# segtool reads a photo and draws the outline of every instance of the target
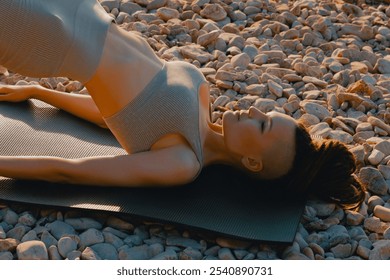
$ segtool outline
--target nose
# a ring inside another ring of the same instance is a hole
[[[265,120],[269,117],[264,113],[260,111],[260,110],[253,106],[252,105],[249,109],[248,113],[250,118],[255,118],[261,120]]]

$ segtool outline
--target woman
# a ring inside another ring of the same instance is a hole
[[[108,127],[129,154],[121,156],[106,156],[72,159],[49,157],[0,157],[0,176],[21,179],[32,179],[90,185],[113,186],[174,186],[187,183],[195,179],[204,166],[216,163],[232,165],[256,177],[269,180],[280,178],[288,180],[293,188],[305,192],[309,188],[322,198],[335,201],[346,207],[357,207],[364,198],[364,190],[353,175],[355,165],[353,157],[343,145],[335,142],[327,142],[318,147],[314,145],[306,131],[291,117],[275,112],[264,114],[252,106],[248,111],[225,112],[221,126],[210,123],[210,117],[208,84],[199,70],[190,64],[179,62],[165,62],[159,59],[146,42],[140,37],[125,31],[115,25],[96,0],[62,0],[20,1],[1,1],[0,8],[0,64],[21,74],[35,77],[66,76],[84,83],[91,96],[70,95],[36,86],[0,86],[0,101],[17,102],[32,98],[39,99],[81,118],[103,127]],[[323,178],[330,185],[318,188],[318,184],[324,184]]]

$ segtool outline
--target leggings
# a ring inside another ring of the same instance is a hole
[[[78,80],[83,83],[87,82],[91,79],[99,64],[102,54],[105,40],[109,25],[113,20],[96,0],[0,0],[0,64],[12,71],[28,77],[54,77],[63,76]]]

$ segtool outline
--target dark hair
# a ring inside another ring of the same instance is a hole
[[[296,131],[296,142],[295,147],[296,153],[291,170],[281,179],[288,184],[285,187],[294,192],[305,193],[309,195],[313,195],[322,200],[334,202],[338,204],[345,209],[354,209],[360,206],[365,198],[365,190],[358,178],[354,174],[356,167],[356,162],[354,157],[346,145],[339,141],[333,140],[313,140],[303,125],[298,121]]]

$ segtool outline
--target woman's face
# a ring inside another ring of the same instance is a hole
[[[251,107],[249,110],[237,111],[227,111],[223,116],[223,132],[226,148],[231,152],[242,157],[244,159],[248,159],[249,163],[259,161],[261,165],[260,172],[262,177],[271,179],[286,174],[291,167],[295,154],[295,136],[296,122],[293,118],[278,112],[263,113],[255,107]]]

